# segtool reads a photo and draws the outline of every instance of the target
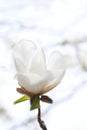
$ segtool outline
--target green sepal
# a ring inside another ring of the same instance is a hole
[[[51,103],[49,104],[53,103],[53,100],[49,97],[45,95],[42,95],[40,99],[42,101],[46,103]]]
[[[39,95],[35,95],[33,99],[31,99],[31,105],[30,110],[34,110],[40,108],[40,100]]]
[[[18,103],[20,103],[30,99],[29,97],[25,95],[26,96],[23,96],[15,101],[14,100],[14,105]]]

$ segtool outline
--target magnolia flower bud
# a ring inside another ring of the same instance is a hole
[[[18,82],[21,87],[20,92],[23,93],[25,92],[25,95],[28,91],[31,94],[41,94],[45,93],[49,91],[58,85],[61,81],[64,75],[65,71],[65,65],[63,57],[58,51],[53,51],[49,56],[47,61],[44,53],[43,49],[42,49],[32,42],[32,41],[23,40],[14,45],[13,52],[14,62],[17,73],[16,76],[15,76],[18,81]]]

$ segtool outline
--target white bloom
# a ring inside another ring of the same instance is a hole
[[[60,82],[64,74],[65,70],[65,64],[63,58],[63,56],[57,51],[53,51],[50,55],[48,59],[48,61],[46,61],[45,55],[42,49],[40,48],[35,44],[31,41],[30,41],[25,40],[21,41],[14,46],[13,51],[14,61],[15,67],[17,71],[16,77],[18,81],[19,85],[29,92],[33,94],[42,94],[47,92],[57,86]]]

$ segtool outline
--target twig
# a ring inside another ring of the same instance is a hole
[[[43,130],[47,130],[46,126],[43,120],[41,120],[41,111],[39,107],[38,109],[38,117],[37,117],[39,124],[42,129]]]

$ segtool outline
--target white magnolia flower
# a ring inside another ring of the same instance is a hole
[[[42,94],[47,92],[55,87],[60,83],[62,78],[63,78],[65,70],[65,65],[63,57],[58,51],[53,51],[49,56],[47,61],[44,53],[42,49],[35,44],[31,41],[24,40],[22,41],[21,41],[14,46],[13,50],[14,62],[17,73],[15,77],[17,78],[18,82],[22,89],[18,89],[18,91],[22,93],[37,94]]]

